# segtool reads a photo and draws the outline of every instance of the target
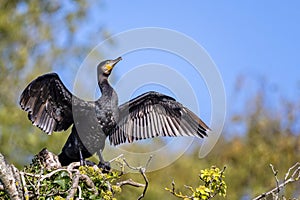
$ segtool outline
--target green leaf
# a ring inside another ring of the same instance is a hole
[[[57,184],[64,190],[68,189],[67,188],[67,185],[68,181],[64,178],[62,179],[56,179],[52,182],[56,184]]]

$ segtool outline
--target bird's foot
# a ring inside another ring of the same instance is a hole
[[[89,160],[85,160],[85,165],[88,166],[93,166],[97,164]]]
[[[93,166],[97,164],[93,162],[88,160],[81,160],[80,162],[80,166]]]
[[[108,162],[99,162],[98,167],[101,168],[103,173],[107,173],[110,172],[111,168],[110,163]]]

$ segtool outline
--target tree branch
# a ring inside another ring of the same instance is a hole
[[[130,179],[116,184],[119,184],[121,186],[126,184],[131,185],[137,187],[144,187],[143,193],[138,197],[138,200],[140,200],[144,197],[148,187],[149,182],[147,177],[145,173],[147,168],[149,164],[152,159],[152,156],[150,156],[145,166],[146,167],[134,167],[130,165],[129,164],[125,159],[124,157],[123,160],[123,165],[125,164],[127,167],[133,170],[139,171],[143,177],[145,182],[145,184],[144,185],[139,183],[134,182]],[[122,165],[121,169],[123,170],[124,168]]]
[[[129,180],[122,181],[117,183],[117,185],[121,187],[125,185],[128,185],[136,187],[145,187],[145,184],[143,184],[136,182],[131,179],[127,179]]]
[[[193,199],[193,196],[184,195],[181,193],[182,192],[176,193],[175,189],[176,191],[175,186],[175,181],[173,180],[171,184],[172,184],[172,189],[166,188],[165,189],[170,192],[170,193],[176,197],[184,199]],[[185,187],[192,191],[194,194],[194,189],[190,186],[186,186],[185,184]]]
[[[79,182],[80,174],[81,173],[77,172],[74,177],[72,181],[72,185],[70,189],[69,193],[66,198],[67,200],[72,199],[74,199],[75,195],[77,191],[78,185],[79,187]]]
[[[9,195],[11,199],[16,200],[23,199],[23,195],[22,193],[21,186],[20,188],[21,183],[19,175],[19,171],[12,165],[11,165],[5,160],[4,156],[0,153],[0,179],[3,184],[4,188],[4,190],[6,190]]]
[[[91,178],[86,174],[82,174],[80,171],[80,162],[75,162],[64,168],[63,169],[56,158],[57,156],[46,149],[43,149],[39,154],[35,156],[36,159],[31,166],[38,167],[42,167],[36,172],[35,168],[32,172],[31,170],[18,171],[14,166],[7,163],[2,155],[0,153],[0,190],[7,192],[10,197],[10,199],[17,200],[21,199],[38,198],[43,195],[40,190],[44,185],[45,180],[52,180],[57,175],[62,172],[66,172],[71,180],[70,186],[67,190],[61,191],[52,190],[46,194],[50,196],[61,194],[67,195],[66,199],[73,199],[76,197],[82,199],[83,192],[80,183],[84,182],[88,190],[93,192],[95,196],[99,196],[99,192]],[[153,156],[151,156],[144,167],[133,167],[124,159],[119,158],[123,155],[121,155],[110,161],[111,162],[118,161],[116,162],[122,163],[123,168],[126,166],[131,169],[139,172],[144,177],[145,184],[136,182],[130,179],[116,183],[116,186],[123,187],[121,186],[127,185],[137,187],[144,187],[143,193],[138,198],[138,200],[142,199],[145,195],[148,187],[149,182],[146,174],[146,170]],[[97,166],[93,166],[95,170],[99,170]],[[110,182],[108,182],[109,187],[111,187]],[[112,191],[112,188],[107,189]]]
[[[276,186],[278,189],[277,193],[281,192],[280,191],[279,184],[279,180],[277,176],[278,172],[279,171],[275,170],[273,165],[271,163],[270,166],[274,175],[276,183]]]
[[[146,169],[147,168],[140,168],[140,170],[139,170],[143,177],[145,181],[145,186],[143,192],[138,199],[139,200],[143,198],[144,197],[148,187],[149,182],[147,177],[145,173]],[[152,157],[150,157],[149,161],[147,162],[149,162]]]
[[[274,174],[276,180],[277,186],[269,191],[262,194],[252,199],[253,200],[259,200],[264,198],[270,195],[278,194],[282,188],[284,188],[287,184],[295,182],[300,180],[300,163],[298,162],[290,168],[289,167],[288,171],[285,176],[283,183],[279,184],[278,178],[277,177],[277,173],[274,169],[273,165],[270,165]]]

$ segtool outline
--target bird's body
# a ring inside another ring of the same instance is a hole
[[[63,148],[59,158],[62,165],[67,165],[72,162],[79,161],[83,162],[84,159],[89,157],[95,153],[99,154],[100,163],[104,163],[101,153],[104,147],[106,138],[109,137],[111,144],[116,145],[127,142],[160,136],[195,136],[202,137],[207,135],[208,126],[191,111],[171,97],[155,92],[149,92],[141,95],[119,106],[117,94],[108,82],[108,77],[115,64],[122,59],[104,61],[98,65],[98,82],[102,95],[97,101],[84,101],[71,94],[63,84],[56,73],[52,73],[43,75],[34,80],[26,87],[21,96],[20,101],[21,108],[28,112],[28,117],[36,127],[37,126],[45,132],[50,134],[54,131],[59,131],[66,130],[72,125],[72,131]]]

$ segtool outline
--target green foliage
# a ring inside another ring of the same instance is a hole
[[[183,195],[182,192],[176,193],[175,190],[175,185],[174,181],[172,184],[173,188],[172,189],[166,188],[164,188],[175,196],[181,198],[185,200],[191,199],[196,200],[205,200],[210,199],[216,196],[217,195],[225,197],[226,195],[226,191],[227,187],[225,182],[224,179],[225,177],[224,172],[225,168],[221,170],[213,165],[210,169],[205,169],[200,171],[200,173],[199,177],[203,184],[194,189],[194,188],[190,186],[186,186],[192,193],[192,195]]]
[[[95,166],[80,166],[78,169],[75,167],[62,168],[47,170],[41,165],[39,161],[35,158],[32,164],[24,169],[21,175],[24,181],[23,186],[25,185],[25,198],[39,198],[51,200],[52,199],[63,199],[67,198],[70,193],[74,192],[74,198],[94,199],[115,200],[114,194],[122,192],[120,186],[116,185],[116,181],[120,179],[121,175],[117,172],[102,173],[102,170]]]
[[[200,188],[195,189],[197,190],[198,189],[200,194],[201,194],[202,196],[201,191],[204,191],[205,195],[208,197],[216,196],[214,195],[217,194],[221,196],[226,196],[226,191],[227,187],[225,182],[224,179],[225,178],[224,174],[224,170],[221,171],[219,168],[213,166],[209,169],[205,169],[200,171],[200,181],[201,179],[204,183],[204,187],[202,186],[200,186]]]
[[[83,197],[87,198],[96,199],[100,197],[105,200],[111,200],[115,199],[114,196],[115,193],[119,193],[122,191],[120,187],[120,186],[113,184],[114,183],[118,180],[120,179],[120,175],[117,171],[113,171],[109,173],[102,173],[101,170],[86,166],[81,166],[79,169],[80,173],[89,177],[90,177],[98,191],[99,195],[96,195],[92,193],[89,189],[86,184],[82,183],[80,185],[83,191]]]
[[[43,134],[26,119],[26,114],[17,106],[20,93],[29,82],[38,75],[54,69],[65,67],[64,70],[74,69],[90,47],[95,45],[95,39],[90,33],[92,44],[79,44],[74,42],[76,34],[87,21],[87,6],[96,6],[91,1],[62,1],[34,0],[30,1],[18,0],[3,0],[0,5],[0,83],[1,87],[0,94],[0,152],[4,154],[9,161],[20,168],[30,161],[32,155],[36,154],[42,148],[47,147],[58,154],[68,134],[56,133],[49,137]],[[203,159],[198,158],[199,143],[195,142],[189,153],[183,156],[171,165],[163,169],[147,174],[151,184],[147,192],[147,199],[170,199],[170,195],[163,190],[162,186],[167,186],[173,178],[182,183],[193,185],[199,184],[197,179],[191,179],[191,175],[197,174],[202,169],[212,165],[227,166],[226,175],[226,183],[228,187],[226,199],[238,199],[255,196],[275,186],[274,176],[268,167],[270,163],[274,164],[279,171],[283,172],[300,159],[300,140],[299,123],[300,101],[290,102],[278,90],[276,94],[280,96],[280,103],[276,106],[271,107],[270,104],[277,100],[267,95],[275,89],[267,86],[249,96],[250,85],[238,85],[242,94],[238,95],[232,94],[227,95],[231,98],[228,110],[234,109],[237,103],[243,108],[237,113],[229,113],[225,129],[221,137],[211,153]],[[56,180],[52,187],[63,189],[69,182],[65,173],[57,172],[50,179]],[[284,190],[285,196],[292,198],[298,193],[294,193],[300,185],[296,184],[288,187]],[[133,194],[137,193],[136,188],[127,188],[117,199],[124,199]],[[32,168],[32,173],[46,175],[47,172]],[[244,103],[240,101],[244,96],[248,97]],[[133,148],[144,149],[133,144]],[[26,177],[35,181],[36,177]],[[224,198],[216,195],[214,199]],[[243,127],[241,132],[237,127]],[[97,30],[92,30],[98,35]],[[166,152],[166,156],[172,152]]]
[[[0,190],[0,199],[7,200],[11,199],[10,198],[6,191],[2,190]],[[1,183],[1,182],[0,181],[0,183]]]
[[[249,199],[270,190],[272,188],[276,187],[276,182],[272,171],[269,166],[271,162],[279,172],[283,173],[298,161],[300,161],[300,134],[299,125],[300,101],[293,102],[282,97],[280,106],[270,109],[270,102],[275,101],[264,91],[268,90],[263,90],[258,92],[245,102],[240,111],[235,113],[229,118],[225,128],[218,142],[210,153],[204,159],[199,159],[198,154],[201,143],[195,142],[184,155],[171,165],[157,171],[153,172],[147,174],[151,184],[147,192],[147,199],[172,199],[171,195],[160,188],[168,186],[174,178],[176,182],[188,185],[198,185],[198,179],[192,179],[193,175],[198,174],[201,169],[208,168],[213,165],[218,166],[227,166],[226,173],[226,184],[228,187],[226,193],[226,199]],[[287,199],[300,198],[298,191],[300,187],[300,181],[286,186],[281,192]],[[122,195],[137,192],[132,188],[122,192]],[[142,149],[146,151],[143,146],[134,146],[135,149]],[[284,175],[278,176],[279,182],[283,181]],[[213,199],[225,199],[217,195]],[[166,157],[167,155],[172,152],[166,152]],[[120,197],[122,200],[127,198]],[[174,195],[173,199],[177,199]],[[248,90],[241,90],[246,92]]]
[[[0,93],[0,152],[4,154],[8,161],[20,168],[29,162],[34,154],[41,149],[47,146],[52,151],[58,153],[66,140],[67,134],[53,134],[53,136],[49,137],[37,128],[33,126],[27,118],[26,113],[21,110],[18,104],[19,97],[22,91],[31,80],[39,75],[53,70],[62,69],[67,72],[70,78],[74,75],[76,67],[79,66],[87,52],[94,47],[96,41],[100,41],[101,37],[98,29],[90,31],[94,33],[86,32],[89,36],[89,40],[80,43],[76,42],[81,29],[88,25],[88,10],[91,6],[96,7],[95,2],[87,0],[82,1],[76,0],[57,1],[45,0],[33,0],[29,1],[19,0],[2,0],[0,4],[0,81],[1,88]]]

